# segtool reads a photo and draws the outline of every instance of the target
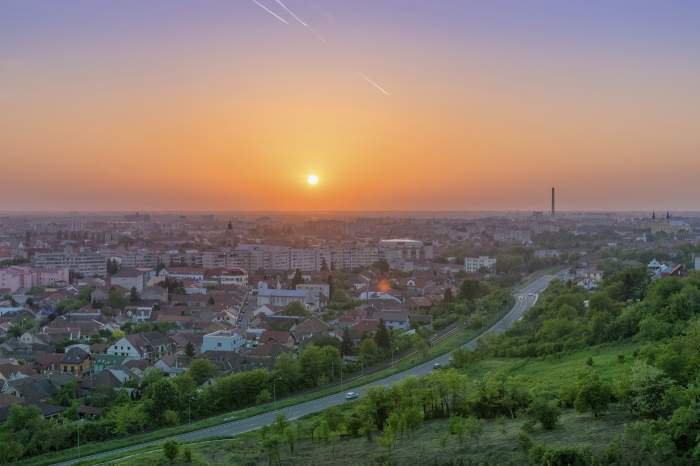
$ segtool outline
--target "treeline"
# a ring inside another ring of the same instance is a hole
[[[592,345],[629,339],[644,341],[657,341],[681,334],[687,327],[688,320],[700,314],[700,275],[697,271],[683,278],[671,276],[651,283],[644,268],[621,271],[605,278],[599,291],[589,292],[570,283],[553,282],[534,307],[504,335],[486,340],[478,351],[485,355],[525,357],[539,356],[578,349]]]
[[[514,301],[511,291],[492,282],[471,278],[467,278],[462,281],[456,296],[448,289],[445,293],[441,304],[432,308],[429,312],[433,317],[433,329],[439,330],[461,319],[467,327],[477,329],[506,309],[510,308]]]
[[[278,464],[283,454],[282,447],[286,444],[293,454],[296,442],[303,440],[331,446],[344,438],[364,438],[389,452],[402,442],[411,443],[415,431],[423,422],[438,419],[448,419],[448,430],[438,441],[444,446],[449,442],[477,442],[483,433],[485,420],[503,417],[513,418],[522,417],[527,420],[525,430],[516,441],[535,464],[591,464],[559,461],[566,459],[587,459],[591,455],[585,450],[548,447],[533,443],[525,432],[540,424],[542,429],[553,429],[557,424],[561,411],[559,395],[530,384],[521,378],[491,375],[474,381],[453,369],[435,372],[422,378],[411,377],[389,387],[373,387],[347,411],[335,407],[325,410],[311,423],[298,423],[294,429],[281,415],[272,425],[260,430],[261,444],[271,464]],[[611,388],[593,372],[589,372],[572,385],[573,402],[578,410],[599,415],[605,410],[612,396]]]

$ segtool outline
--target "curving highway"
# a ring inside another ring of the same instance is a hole
[[[174,440],[187,441],[199,440],[214,436],[232,436],[254,430],[273,422],[278,413],[282,413],[289,419],[294,419],[323,410],[329,407],[345,403],[345,392],[334,394],[262,414],[175,436]],[[536,279],[514,292],[515,303],[512,309],[500,320],[485,332],[469,341],[463,346],[474,350],[480,337],[492,333],[501,333],[510,327],[518,320],[536,303],[540,293],[546,288],[554,276],[547,275]],[[361,395],[371,387],[392,384],[408,376],[422,376],[432,372],[434,364],[447,365],[452,355],[448,353],[406,370],[376,381],[354,388],[353,391]],[[122,448],[88,456],[57,464],[62,465],[68,465],[87,460],[98,459],[102,457],[161,443],[168,439],[163,438],[159,440],[137,444]]]

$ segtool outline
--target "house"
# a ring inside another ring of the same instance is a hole
[[[93,389],[99,387],[105,387],[117,390],[121,388],[130,380],[138,381],[141,378],[129,368],[122,366],[117,366],[106,369],[89,377],[83,378],[81,381],[81,387],[88,389]],[[127,390],[132,397],[136,395],[136,389],[128,388]]]
[[[226,268],[207,269],[204,278],[205,282],[223,286],[232,285],[243,287],[247,286],[248,282],[248,275],[245,270],[238,268],[224,269]]]
[[[326,301],[330,299],[330,286],[326,283],[301,283],[296,286],[296,290],[306,291],[311,293],[317,296],[323,296]]]
[[[163,355],[174,353],[174,344],[168,336],[159,332],[148,332],[139,334],[129,335],[121,338],[108,348],[106,354],[126,356],[129,359],[147,360],[153,362]]]
[[[135,289],[139,293],[143,291],[146,286],[147,280],[147,275],[144,271],[137,269],[123,269],[110,277],[110,284],[113,286],[119,286],[127,290]]]
[[[38,373],[56,372],[60,370],[60,364],[65,354],[57,353],[44,353],[37,356],[33,366]]]
[[[66,409],[65,407],[42,403],[33,403],[33,405],[37,407],[45,419],[56,419],[60,418],[60,416]],[[0,423],[3,423],[8,417],[10,413],[11,405],[0,407]]]
[[[68,373],[80,376],[89,372],[92,365],[92,357],[89,352],[86,351],[79,347],[71,347],[64,355],[60,363],[60,371],[63,373]]]
[[[258,337],[258,345],[263,345],[273,343],[281,345],[289,348],[294,347],[295,341],[290,332],[284,331],[264,330],[262,334]]]
[[[302,344],[320,336],[334,336],[329,325],[319,319],[313,317],[304,320],[292,327],[290,332],[294,338],[297,344],[301,345]]]
[[[141,300],[148,301],[156,301],[162,303],[168,303],[168,289],[164,287],[156,285],[157,286],[146,287],[140,294]]]
[[[307,296],[308,295],[307,291],[302,290],[270,289],[264,286],[258,289],[257,306],[268,305],[281,306],[285,307],[295,302],[306,306]],[[311,301],[315,301],[312,298]]]
[[[173,355],[165,355],[158,360],[153,366],[157,368],[169,376],[175,376],[181,374],[187,369],[181,365],[177,357]]]
[[[210,351],[222,351],[239,352],[241,348],[244,344],[245,340],[241,332],[237,330],[221,330],[204,335],[202,345],[202,352],[204,353]]]
[[[42,337],[32,332],[28,331],[22,334],[19,338],[20,342],[25,345],[32,345],[36,344],[41,345],[46,345],[47,343]]]
[[[30,367],[26,366],[19,365],[6,363],[7,364],[0,364],[0,381],[4,381],[6,382],[23,378],[31,376],[36,375],[36,371]]]
[[[24,403],[39,403],[47,400],[52,397],[59,391],[60,387],[74,380],[71,376],[58,374],[54,375],[34,375],[7,382],[3,390],[5,394],[16,396]]]
[[[198,354],[201,350],[203,339],[203,335],[200,333],[177,333],[171,336],[172,341],[175,343],[175,347],[176,353],[181,354],[186,352],[188,345],[191,345],[194,354]]]
[[[362,301],[387,301],[397,303],[401,303],[401,299],[387,292],[377,291],[366,291],[361,293],[359,299]]]
[[[384,310],[379,312],[377,316],[380,319],[384,321],[384,324],[387,329],[392,330],[398,329],[401,330],[406,330],[410,328],[410,321],[408,313],[401,311],[388,310]]]
[[[90,293],[91,304],[104,303],[108,302],[109,298],[109,287],[100,287],[95,289]]]

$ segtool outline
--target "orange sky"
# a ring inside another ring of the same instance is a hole
[[[490,41],[488,36],[466,46],[460,27],[442,32],[411,27],[413,18],[382,24],[381,17],[368,26],[361,11],[344,23],[317,20],[328,42],[320,42],[303,29],[283,24],[247,4],[228,20],[201,19],[203,29],[166,29],[167,21],[155,16],[133,38],[87,31],[83,36],[59,35],[59,41],[10,42],[8,57],[0,71],[0,155],[3,161],[0,210],[36,209],[81,210],[111,209],[292,210],[412,210],[545,209],[550,185],[558,185],[561,209],[694,209],[700,194],[699,171],[700,95],[697,91],[698,56],[680,50],[673,58],[651,50],[600,48],[584,41],[560,49],[558,45],[520,44],[516,38]],[[366,73],[390,91],[387,97],[357,75]],[[310,172],[319,175],[320,184],[310,188],[305,181]],[[294,5],[309,18],[316,18],[301,0]],[[439,17],[448,13],[421,6]]]

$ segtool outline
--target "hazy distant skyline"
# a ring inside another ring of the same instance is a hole
[[[70,1],[7,0],[0,7],[0,210],[121,210],[290,211],[549,210],[549,187],[556,185],[561,210],[700,210],[700,3],[691,1],[380,1],[300,0],[174,1],[170,0]],[[310,173],[319,176],[318,186],[305,183]]]

